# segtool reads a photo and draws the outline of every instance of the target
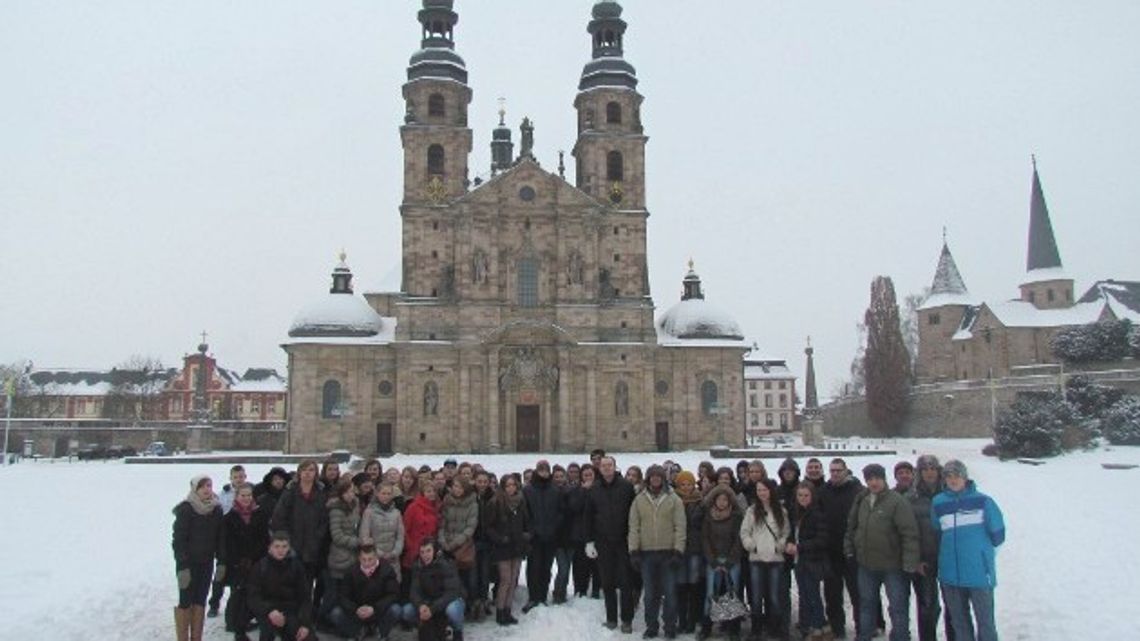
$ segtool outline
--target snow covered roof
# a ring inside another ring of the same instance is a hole
[[[384,324],[381,317],[361,298],[349,293],[330,293],[303,308],[295,317],[288,333],[290,337],[314,337],[329,336],[354,337],[375,336],[381,332]]]
[[[972,305],[977,303],[970,295],[962,278],[947,244],[944,242],[931,288],[930,293],[919,308],[921,310],[934,308],[947,305]]]
[[[1140,282],[1130,281],[1119,281],[1112,279],[1096,281],[1090,288],[1077,302],[1081,303],[1092,302],[1098,300],[1105,300],[1118,320],[1128,319],[1135,323],[1140,323]]]
[[[726,339],[744,345],[744,337],[740,327],[734,319],[718,307],[702,299],[692,298],[678,302],[666,311],[657,321],[658,343],[663,344],[672,340],[703,339]]]
[[[979,304],[974,298],[967,293],[960,294],[954,293],[933,294],[932,292],[917,309],[922,310],[931,309],[944,306],[951,305],[969,306]]]
[[[1020,300],[1011,300],[986,306],[1005,327],[1048,328],[1088,324],[1099,320],[1105,305],[1104,300],[1086,303],[1078,303],[1069,308],[1051,309],[1040,309],[1031,303]]]
[[[1067,273],[1064,268],[1060,266],[1048,267],[1029,270],[1023,283],[1026,284],[1059,280],[1071,280],[1071,278]]]
[[[746,363],[744,369],[744,380],[784,380],[795,379],[796,377],[785,364],[778,364],[766,365]]]
[[[312,344],[321,345],[356,345],[360,346],[379,345],[387,345],[395,342],[395,333],[398,320],[394,317],[378,316],[380,328],[377,333],[370,335],[305,335],[295,336],[291,333],[289,338],[283,342],[281,346],[292,345]]]
[[[288,390],[286,380],[273,369],[269,368],[249,368],[243,376],[231,386],[231,390],[237,392],[277,392],[284,393]]]
[[[96,396],[105,395],[116,389],[121,390],[125,393],[138,393],[163,388],[169,380],[177,374],[177,370],[173,369],[151,371],[137,370],[113,369],[109,370],[36,370],[28,375],[35,388],[35,393],[39,394],[73,396]]]

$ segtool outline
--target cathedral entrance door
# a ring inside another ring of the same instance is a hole
[[[516,405],[516,451],[521,452],[538,452],[540,448],[540,414],[538,405]]]
[[[392,423],[376,423],[376,453],[382,455],[389,455],[393,453],[392,432]]]
[[[655,425],[655,438],[657,450],[662,452],[669,451],[669,422],[657,422]]]

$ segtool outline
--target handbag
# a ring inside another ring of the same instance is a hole
[[[463,570],[472,569],[475,565],[475,558],[476,552],[474,542],[469,539],[457,548],[453,553],[453,557],[455,561],[457,568]]]
[[[725,583],[725,592],[719,596],[714,598],[709,608],[709,619],[715,623],[725,623],[748,617],[749,611],[746,605],[736,595],[731,579],[726,572]]]

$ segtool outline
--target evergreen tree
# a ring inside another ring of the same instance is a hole
[[[1129,397],[1114,405],[1108,410],[1101,424],[1105,436],[1109,442],[1115,445],[1140,445],[1140,399]]]
[[[1057,394],[1024,394],[999,416],[995,428],[995,441],[1002,457],[1049,457],[1058,455],[1065,451],[1064,432],[1078,421],[1073,407]]]
[[[899,311],[892,279],[879,275],[872,283],[870,305],[865,314],[864,323],[867,333],[867,341],[863,365],[868,413],[868,417],[883,434],[898,435],[906,414],[910,380],[910,357],[902,336]]]

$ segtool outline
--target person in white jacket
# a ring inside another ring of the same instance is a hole
[[[784,591],[782,587],[785,548],[790,534],[790,525],[788,515],[778,499],[776,486],[773,481],[765,479],[755,484],[756,501],[747,510],[742,521],[740,534],[744,551],[748,555],[750,563],[751,630],[750,639],[759,640],[764,638],[762,630],[766,629],[770,636],[783,636],[787,622],[781,620],[784,610],[781,601]]]

